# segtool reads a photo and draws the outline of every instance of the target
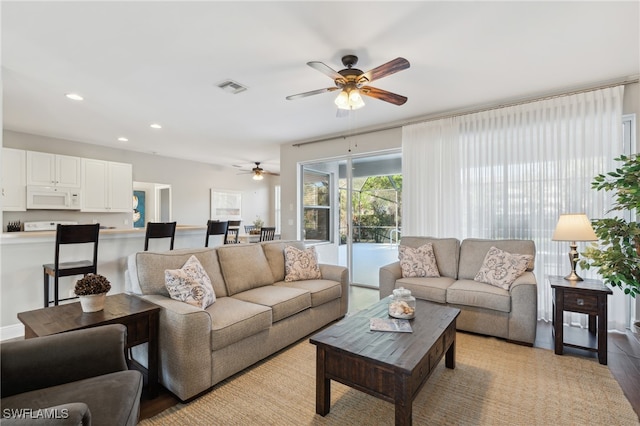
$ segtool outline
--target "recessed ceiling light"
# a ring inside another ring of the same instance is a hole
[[[128,142],[128,138],[124,137],[119,137],[117,140],[121,142]]]
[[[84,100],[84,98],[78,94],[74,93],[68,93],[64,95],[71,100],[80,101]]]
[[[157,129],[161,129],[162,127],[161,125],[157,123],[154,123],[149,126],[152,128]]]

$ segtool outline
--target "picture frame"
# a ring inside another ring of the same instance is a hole
[[[215,220],[241,220],[242,193],[238,191],[234,191],[215,189],[211,188],[211,200],[210,219]]]

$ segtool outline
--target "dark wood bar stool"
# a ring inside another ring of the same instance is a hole
[[[274,240],[275,236],[275,227],[263,227],[261,228],[260,237],[260,242],[265,241],[270,241]]]
[[[225,244],[237,244],[239,235],[239,229],[241,222],[240,220],[229,220],[228,223],[227,237],[225,239]]]
[[[61,300],[68,300],[76,297],[71,297],[59,299],[59,277],[78,275],[82,274],[97,273],[97,260],[99,229],[100,224],[80,225],[64,225],[58,224],[56,232],[55,257],[53,264],[43,264],[44,276],[44,308],[48,307],[52,301],[57,306]],[[70,262],[60,262],[60,246],[70,244],[85,244],[88,243],[93,243],[93,261],[86,260]],[[54,300],[50,301],[49,289],[50,281],[49,277],[54,277]]]
[[[169,250],[173,250],[174,246],[175,232],[176,226],[176,222],[149,222],[146,227],[145,244],[144,251],[148,251],[149,239],[164,238],[170,238],[170,246]]]
[[[205,243],[205,247],[209,247],[209,235],[223,235],[223,243],[227,241],[228,221],[220,221],[208,220],[207,225],[207,231]]]

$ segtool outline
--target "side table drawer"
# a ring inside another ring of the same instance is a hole
[[[580,292],[569,290],[564,290],[564,310],[575,312],[591,314],[598,314],[598,295],[585,295],[584,292]]]

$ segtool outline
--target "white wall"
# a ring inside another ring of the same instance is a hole
[[[172,186],[173,220],[184,225],[205,225],[210,216],[210,189],[214,188],[238,191],[242,192],[242,207],[243,223],[250,224],[259,214],[267,226],[274,226],[273,187],[279,183],[279,177],[268,175],[261,181],[254,181],[249,174],[237,175],[238,171],[231,167],[225,168],[208,164],[107,147],[4,130],[3,135],[3,146],[13,148],[99,159],[133,164],[133,181],[169,184]],[[95,219],[105,226],[126,227],[122,219],[130,218],[130,214],[103,214],[55,211],[29,211],[25,212],[5,212],[3,216],[3,230],[9,220],[76,220],[82,223],[89,223]]]

